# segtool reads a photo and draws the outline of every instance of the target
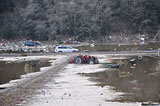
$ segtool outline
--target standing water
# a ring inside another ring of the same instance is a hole
[[[12,80],[19,79],[21,75],[27,74],[28,73],[41,71],[40,70],[41,67],[45,67],[50,65],[48,61],[49,60],[37,60],[35,61],[29,61],[16,63],[12,62],[10,63],[2,61],[0,63],[0,84],[4,84],[7,83]]]
[[[113,87],[113,91],[114,90],[118,92],[124,92],[124,94],[120,97],[119,97],[112,101],[127,102],[148,102],[146,101],[158,102],[160,103],[160,61],[158,58],[147,57],[143,57],[142,59],[135,58],[136,60],[136,67],[132,67],[130,63],[130,60],[121,61],[121,65],[119,69],[117,69],[107,68],[105,71],[96,73],[87,74],[85,75],[90,76],[92,81],[96,81],[100,83],[99,86],[101,86],[108,85]]]

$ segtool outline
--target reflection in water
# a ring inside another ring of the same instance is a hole
[[[119,74],[120,79],[121,78],[130,77],[132,76],[132,73],[123,71],[120,71]]]
[[[122,101],[138,102],[151,101],[156,102],[160,102],[160,66],[160,60],[159,60],[155,58],[147,57],[143,57],[143,59],[137,59],[136,57],[136,67],[134,68],[129,67],[131,66],[129,59],[128,61],[127,59],[128,63],[125,64],[122,64],[120,68],[115,70],[111,69],[107,69],[106,71],[97,73],[87,74],[86,75],[91,77],[91,81],[92,80],[100,82],[101,87],[102,86],[106,85],[113,86],[115,91],[121,91],[127,93],[120,98],[118,98],[114,101],[119,101],[124,102]],[[125,59],[124,63],[126,61]],[[122,63],[123,63],[123,61],[121,61]],[[126,64],[128,65],[126,67]]]
[[[30,61],[26,62],[14,63],[10,63],[2,62],[1,60],[0,65],[0,84],[3,84],[9,82],[10,80],[19,79],[21,74],[22,75],[23,75],[27,73],[35,72],[40,71],[40,68],[43,67],[48,66],[50,65],[48,61],[49,60],[42,60],[44,61],[40,60],[42,61]]]
[[[27,63],[26,63],[24,67],[24,72],[27,73],[36,72],[37,70],[36,69],[36,65],[34,63],[34,65]]]

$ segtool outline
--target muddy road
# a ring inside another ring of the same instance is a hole
[[[54,106],[64,106],[68,105],[73,106],[141,106],[141,103],[149,101],[156,102],[160,103],[160,86],[159,82],[160,78],[160,60],[156,53],[151,54],[146,52],[142,54],[142,52],[138,53],[133,52],[126,54],[128,53],[119,53],[108,54],[104,53],[87,53],[98,57],[100,61],[104,61],[100,64],[91,65],[89,64],[67,64],[67,58],[72,55],[64,54],[57,55],[57,58],[54,56],[48,60],[39,62],[39,60],[34,61],[20,62],[19,65],[14,66],[17,63],[12,63],[12,65],[9,63],[5,66],[3,62],[1,63],[4,69],[12,69],[11,65],[15,69],[12,73],[6,72],[5,76],[12,75],[17,72],[17,77],[15,79],[24,74],[31,75],[26,77],[27,82],[18,84],[18,79],[12,83],[19,86],[14,86],[10,88],[10,86],[6,89],[0,89],[0,106]],[[121,64],[119,68],[106,68],[106,62]],[[136,60],[136,66],[132,68],[132,64],[130,62],[131,58]],[[2,73],[1,76],[1,85],[5,83],[10,82],[11,79],[5,82]],[[28,69],[30,72],[24,71]],[[33,75],[38,72],[38,75]],[[16,71],[16,69],[20,70],[22,71]],[[40,59],[44,60],[44,57]],[[111,57],[111,60],[107,59]],[[8,77],[5,78],[8,79]]]

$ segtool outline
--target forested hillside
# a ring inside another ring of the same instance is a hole
[[[29,38],[43,40],[53,40],[57,38],[61,38],[74,37],[81,39],[102,39],[109,36],[116,35],[124,34],[128,36],[139,34],[146,34],[149,38],[153,38],[157,34],[160,29],[160,0],[0,0],[0,37],[8,39],[25,38]]]

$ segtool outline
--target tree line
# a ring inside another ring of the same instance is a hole
[[[0,37],[8,39],[23,38],[28,38],[42,40],[55,40],[55,39],[72,37],[83,40],[90,39],[101,39],[106,38],[110,36],[115,35],[125,34],[126,36],[130,36],[138,34],[146,34],[151,40],[159,31],[160,27],[160,0],[22,0],[1,0],[0,3]]]

